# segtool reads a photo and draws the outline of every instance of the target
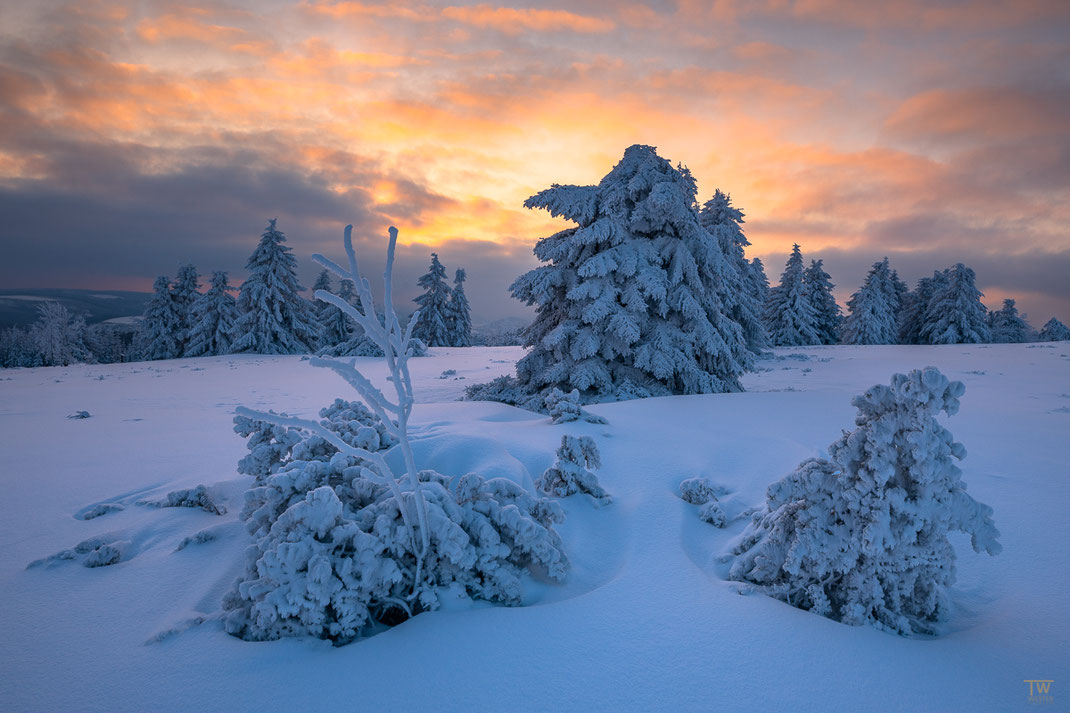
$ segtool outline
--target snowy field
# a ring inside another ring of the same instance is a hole
[[[363,711],[959,711],[1070,710],[1070,460],[1070,344],[783,348],[744,379],[748,393],[651,399],[591,407],[610,423],[554,425],[545,417],[497,404],[456,402],[464,387],[511,371],[520,348],[436,349],[411,363],[417,397],[414,444],[419,465],[453,476],[469,472],[510,477],[528,486],[550,463],[563,433],[591,435],[602,452],[601,483],[616,501],[598,509],[586,495],[568,498],[562,535],[573,566],[563,587],[530,582],[523,609],[457,601],[368,639],[338,649],[317,639],[251,643],[226,635],[213,614],[239,574],[249,539],[237,517],[249,478],[234,471],[246,443],[231,430],[236,405],[311,415],[337,397],[356,398],[337,376],[294,357],[237,356],[144,363],[0,371],[0,437],[4,507],[0,528],[0,711],[358,710]],[[722,531],[704,523],[676,493],[681,479],[705,475],[732,492],[722,501],[730,518],[762,501],[766,487],[853,426],[851,396],[900,372],[931,364],[968,385],[958,416],[941,419],[968,450],[963,475],[974,498],[993,507],[1004,550],[998,557],[974,554],[963,537],[953,540],[959,555],[954,614],[940,639],[906,639],[865,627],[846,626],[757,594],[743,595],[717,559],[746,523],[738,518]],[[120,544],[121,561],[99,569],[61,560],[26,566],[93,537]],[[223,516],[188,508],[158,509],[137,503],[201,484],[209,485],[229,508]],[[1028,679],[1053,679],[1049,704],[1030,705]],[[205,529],[216,537],[177,550],[183,539]],[[367,375],[383,379],[381,362],[367,358]],[[84,519],[99,504],[120,505],[100,517]],[[85,409],[91,418],[67,419]]]

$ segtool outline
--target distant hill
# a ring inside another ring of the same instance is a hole
[[[71,312],[83,314],[89,324],[120,318],[138,316],[143,313],[151,293],[124,291],[39,288],[35,289],[0,289],[0,328],[16,325],[24,327],[36,321],[39,305],[45,301],[56,301],[67,307]]]

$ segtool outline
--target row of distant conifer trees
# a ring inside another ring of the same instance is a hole
[[[300,293],[295,259],[274,219],[269,223],[247,265],[249,274],[234,299],[225,272],[213,272],[210,289],[203,293],[198,292],[199,275],[194,265],[182,265],[173,283],[167,276],[158,277],[134,344],[135,358],[150,360],[238,353],[296,354],[328,349],[336,356],[364,355],[365,344],[352,321],[338,308],[325,302],[306,299]],[[445,282],[445,270],[434,253],[429,272],[418,280],[424,291],[416,300],[420,311],[413,335],[427,346],[468,346],[471,342],[471,311],[464,292],[465,270],[457,270],[452,289]],[[352,282],[343,279],[335,291],[328,270],[322,270],[312,289],[330,292],[359,307]]]

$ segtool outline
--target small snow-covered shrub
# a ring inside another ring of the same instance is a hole
[[[555,502],[532,496],[511,481],[470,474],[460,478],[454,491],[449,490],[450,479],[430,470],[419,473],[428,509],[430,548],[421,575],[419,554],[407,533],[398,501],[386,486],[374,485],[352,467],[336,486],[323,485],[305,493],[269,524],[252,518],[249,524],[263,534],[249,551],[245,577],[225,602],[227,630],[244,638],[258,640],[308,634],[343,644],[356,638],[375,624],[391,624],[438,606],[438,592],[453,584],[460,585],[470,596],[515,606],[521,602],[521,575],[531,568],[558,582],[564,577],[568,561],[553,525],[563,520],[562,512]],[[287,478],[286,470],[269,477],[273,481]]]
[[[593,439],[587,436],[579,437],[564,435],[556,455],[556,462],[537,479],[535,485],[542,492],[560,497],[566,497],[579,493],[590,494],[596,501],[611,502],[611,496],[599,485],[596,475],[590,471],[601,467],[600,455]]]
[[[727,525],[728,519],[718,500],[719,495],[725,494],[724,488],[714,485],[708,478],[700,477],[686,479],[680,483],[681,498],[686,502],[700,506],[699,513],[699,518],[721,529]]]
[[[226,507],[220,503],[216,502],[203,484],[191,489],[184,489],[170,492],[163,499],[140,501],[138,504],[162,508],[182,507],[191,508],[198,508],[213,514],[222,515],[227,512]]]
[[[308,634],[341,644],[439,605],[439,592],[460,587],[471,596],[511,605],[521,603],[521,581],[525,570],[557,581],[563,578],[568,563],[553,525],[564,518],[559,505],[533,496],[512,482],[470,474],[454,479],[429,470],[417,471],[407,427],[414,400],[407,362],[415,315],[403,330],[391,303],[391,272],[398,231],[391,227],[384,287],[385,314],[376,318],[368,281],[359,274],[349,225],[344,232],[349,271],[317,255],[317,261],[356,284],[361,307],[318,289],[316,297],[337,307],[363,330],[384,358],[395,397],[389,398],[357,371],[356,362],[315,357],[310,364],[333,369],[359,393],[368,406],[340,400],[321,412],[319,422],[239,408],[235,431],[249,438],[250,452],[238,469],[257,478],[247,494],[242,516],[256,543],[248,549],[245,573],[224,602],[226,631],[253,641]],[[398,476],[384,457],[385,450],[397,448],[405,470]]]
[[[574,389],[570,392],[566,393],[555,387],[551,389],[544,399],[546,409],[553,423],[558,424],[582,419],[588,423],[603,424],[607,423],[604,418],[589,413],[581,408],[579,389]]]
[[[965,388],[961,382],[951,382],[934,367],[894,375],[890,386],[876,385],[851,401],[858,409],[855,428],[829,447],[830,459],[810,458],[768,489],[765,507],[756,514],[736,547],[729,578],[760,584],[767,593],[788,603],[852,625],[868,624],[900,634],[935,633],[935,623],[947,612],[946,590],[955,580],[955,553],[947,537],[952,530],[970,534],[974,551],[995,555],[1001,551],[991,509],[970,497],[955,461],[965,456],[965,450],[934,417],[941,411],[954,415]]]

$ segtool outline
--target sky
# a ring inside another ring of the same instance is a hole
[[[692,169],[703,201],[719,187],[745,212],[750,257],[761,256],[774,283],[795,241],[807,258],[822,258],[843,303],[883,255],[909,283],[961,260],[974,268],[990,307],[1011,296],[1038,327],[1052,315],[1070,323],[1070,4],[1066,0],[946,1],[761,0],[717,2],[377,3],[335,0],[200,2],[0,2],[0,286],[149,290],[154,278],[191,261],[204,273],[223,268],[236,283],[268,219],[276,217],[300,263],[305,285],[316,277],[310,254],[340,255],[342,226],[351,222],[366,263],[381,270],[387,225],[401,229],[396,284],[414,286],[435,250],[449,271],[464,266],[476,322],[528,314],[506,291],[513,278],[534,266],[533,243],[569,224],[523,208],[524,198],[554,183],[596,184],[634,142],[656,146],[660,155]]]

